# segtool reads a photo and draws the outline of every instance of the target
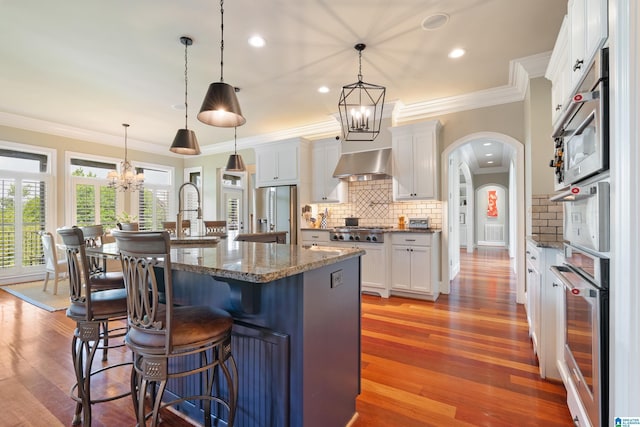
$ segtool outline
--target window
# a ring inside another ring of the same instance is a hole
[[[39,233],[53,227],[54,209],[52,190],[53,178],[50,165],[54,162],[54,151],[25,145],[3,142],[2,146],[9,147],[0,149],[0,278],[5,279],[40,271],[44,262],[40,237]]]
[[[156,165],[134,165],[137,173],[143,173],[145,177],[144,188],[139,191],[123,192],[110,187],[107,176],[110,171],[117,169],[117,161],[79,153],[67,153],[68,159],[71,193],[73,197],[71,223],[79,226],[95,224],[102,224],[106,231],[116,227],[117,217],[125,211],[137,219],[141,230],[150,230],[161,229],[161,223],[169,217],[172,204],[171,196],[173,192],[173,169]]]
[[[138,193],[137,202],[137,213],[140,230],[163,230],[162,223],[170,218],[172,210],[172,201],[171,194],[173,194],[173,169],[162,169],[159,167],[143,167],[138,169],[139,172],[143,172],[145,177],[144,190]]]
[[[227,230],[243,232],[246,219],[245,215],[247,202],[247,196],[245,190],[246,172],[233,172],[221,171],[221,198],[223,202],[223,207],[222,218],[227,221]]]
[[[123,197],[118,197],[116,189],[109,187],[107,177],[108,171],[116,169],[116,163],[78,157],[80,156],[72,154],[69,161],[72,202],[71,224],[79,226],[102,224],[106,230],[116,227],[116,216],[124,202]]]

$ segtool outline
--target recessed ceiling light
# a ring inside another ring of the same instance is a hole
[[[488,163],[486,164],[492,164],[495,162],[491,160],[486,162]]]
[[[257,48],[262,47],[266,45],[265,39],[258,35],[254,35],[248,39],[248,43],[252,46]]]
[[[458,58],[459,58],[465,55],[466,51],[464,49],[460,48],[454,48],[448,55],[448,57],[453,59]]]
[[[491,157],[494,155],[491,153],[486,153],[485,156],[487,157]]]
[[[490,142],[486,142],[482,144],[484,145],[482,146],[489,146],[493,144]]]
[[[318,88],[318,92],[323,93],[328,93],[330,91],[328,87],[326,86],[322,86]]]
[[[449,19],[449,15],[445,13],[437,13],[427,17],[422,21],[421,26],[423,29],[429,31],[439,29],[447,23]]]

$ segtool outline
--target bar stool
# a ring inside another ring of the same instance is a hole
[[[233,320],[226,311],[206,306],[174,306],[169,233],[165,231],[131,232],[114,230],[113,234],[120,250],[128,302],[128,332],[124,340],[134,355],[134,374],[132,378],[132,396],[139,426],[146,425],[145,420],[151,417],[152,426],[157,426],[159,409],[188,400],[202,400],[204,404],[204,426],[211,426],[211,402],[218,403],[217,417],[221,415],[222,407],[226,408],[228,426],[233,426],[236,410],[238,390],[237,367],[231,352],[231,332]],[[162,404],[162,398],[169,379],[183,377],[192,374],[202,374],[202,390],[194,390],[195,396],[184,396]],[[212,396],[212,390],[215,383],[217,391],[222,383],[215,377],[218,370],[223,372],[227,389],[224,396]],[[146,414],[144,400],[150,385],[153,399],[151,412]],[[166,305],[160,302],[160,291],[164,287]]]
[[[92,291],[106,290],[124,288],[124,279],[121,271],[114,271],[108,272],[106,265],[107,260],[105,256],[87,256],[86,259]],[[96,248],[102,246],[104,234],[104,227],[101,225],[92,225],[79,227],[82,232],[86,248]],[[103,327],[103,339],[104,343],[102,360],[106,361],[108,357],[109,341],[109,329],[108,322],[104,322]]]
[[[75,227],[71,228],[61,228],[57,230],[64,243],[68,265],[70,293],[70,305],[66,313],[68,317],[76,321],[76,327],[72,341],[72,354],[76,383],[71,389],[71,396],[77,403],[73,423],[91,426],[91,404],[110,401],[130,395],[131,391],[112,396],[92,400],[91,377],[109,369],[132,364],[132,362],[115,363],[92,371],[92,365],[97,349],[123,347],[123,342],[109,346],[107,338],[124,337],[127,329],[125,325],[101,332],[101,328],[113,320],[125,320],[127,312],[126,292],[124,288],[94,291],[93,286],[94,282],[90,276],[84,237],[81,229]],[[101,388],[107,393],[108,386]]]

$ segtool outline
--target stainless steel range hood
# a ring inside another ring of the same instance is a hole
[[[343,179],[350,181],[366,181],[370,180],[391,178],[391,148],[384,148],[375,150],[342,154],[334,172],[332,177]]]

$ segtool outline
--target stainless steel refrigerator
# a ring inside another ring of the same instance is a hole
[[[292,244],[297,244],[297,188],[294,184],[293,186],[279,186],[258,188],[254,190],[253,205],[252,212],[254,225],[253,229],[255,232],[284,231],[288,233],[286,242]]]

